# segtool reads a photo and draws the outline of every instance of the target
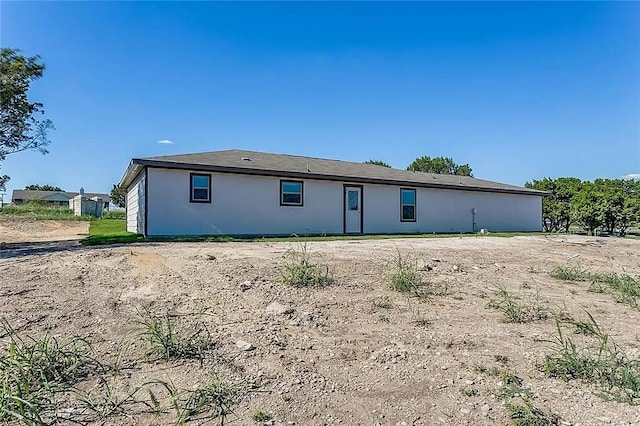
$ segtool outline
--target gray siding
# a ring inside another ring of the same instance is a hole
[[[128,189],[126,200],[127,222],[127,231],[139,234],[144,234],[145,206],[145,175],[144,170],[133,182]]]
[[[304,179],[304,206],[280,206],[280,179],[275,177],[221,173],[212,173],[212,203],[190,203],[189,198],[189,170],[150,168],[148,170],[148,218],[147,231],[150,236],[173,235],[202,235],[231,234],[242,235],[339,234],[343,233],[344,203],[343,182]],[[363,188],[363,233],[393,233],[470,232],[474,229],[472,209],[476,209],[476,230],[485,228],[491,231],[541,231],[541,196],[427,188],[416,188],[416,222],[402,222],[400,216],[400,186],[365,184]],[[145,208],[142,200],[140,208]]]

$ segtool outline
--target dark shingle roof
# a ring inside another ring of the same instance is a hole
[[[13,190],[12,196],[12,200],[41,200],[55,194],[59,194],[69,199],[79,195],[79,192],[56,191],[25,190]],[[102,198],[103,202],[110,202],[110,197],[108,194],[92,193],[86,193],[85,191],[84,196],[88,198],[92,198],[97,196]]]
[[[389,168],[377,165],[308,157],[238,150],[220,151],[151,157],[133,160],[121,182],[126,188],[139,172],[142,166],[146,166],[235,173],[345,181],[356,183],[375,183],[427,187],[513,193],[542,196],[546,192],[464,176],[434,174]]]

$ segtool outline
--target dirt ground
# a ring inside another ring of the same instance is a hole
[[[6,216],[0,216],[0,244],[7,243],[30,242],[60,241],[77,240],[88,235],[89,221],[36,221],[10,218]]]
[[[230,380],[245,379],[256,384],[227,418],[228,424],[255,424],[251,414],[260,410],[273,416],[269,424],[326,425],[458,425],[511,424],[504,402],[494,395],[501,379],[481,371],[480,366],[511,371],[523,379],[535,405],[557,414],[565,425],[640,424],[640,408],[598,397],[598,389],[579,381],[566,382],[547,377],[536,367],[552,349],[555,322],[554,317],[525,324],[505,323],[501,313],[487,306],[500,284],[524,299],[537,296],[548,311],[585,319],[587,310],[630,357],[640,357],[640,311],[614,301],[611,295],[588,292],[588,283],[565,283],[548,276],[554,266],[577,265],[592,270],[640,274],[640,240],[570,236],[488,237],[307,242],[307,250],[330,267],[336,282],[326,288],[293,288],[279,282],[279,269],[288,250],[300,248],[297,243],[248,242],[220,243],[158,243],[95,247],[60,245],[36,252],[26,252],[13,245],[0,250],[0,314],[21,334],[37,337],[47,333],[63,336],[82,335],[91,341],[97,357],[125,364],[113,387],[121,392],[153,379],[169,381],[179,388],[189,389],[218,375]],[[207,308],[201,317],[219,345],[218,352],[227,362],[165,361],[144,360],[144,348],[138,337],[140,311],[193,316]],[[424,300],[391,291],[388,282],[396,253],[417,257],[425,281],[439,284],[447,293]],[[8,242],[37,241],[58,234],[62,239],[84,231],[68,225],[32,223],[14,231],[0,223],[0,240]],[[169,424],[173,418],[170,409],[159,418],[133,406],[129,411],[94,421],[99,424]],[[266,308],[275,301],[288,307],[283,314]],[[239,347],[240,340],[251,345],[250,351]]]

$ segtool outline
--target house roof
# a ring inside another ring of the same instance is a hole
[[[79,195],[79,192],[55,191],[26,190],[13,190],[12,196],[12,200],[46,200],[53,197],[54,198],[65,197],[67,200]],[[94,193],[89,193],[85,192],[84,196],[88,198],[98,197],[102,198],[103,202],[110,202],[110,197],[108,194]]]
[[[327,159],[239,150],[226,150],[209,152],[132,159],[128,168],[120,183],[124,188],[128,187],[145,166],[164,168],[260,175],[284,177],[342,181],[357,183],[368,183],[387,184],[448,189],[460,189],[480,191],[510,193],[542,196],[546,192],[464,176],[436,174],[395,169],[377,165]]]

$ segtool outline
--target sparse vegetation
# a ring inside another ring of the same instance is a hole
[[[313,254],[308,251],[306,242],[301,244],[299,250],[291,249],[285,254],[285,258],[280,268],[280,278],[283,283],[296,287],[322,287],[332,284],[334,281],[332,274],[328,266],[318,262],[313,259]]]
[[[189,359],[197,359],[201,361],[208,357],[215,356],[215,343],[207,327],[200,319],[200,314],[196,314],[194,319],[188,325],[179,317],[166,314],[159,316],[154,315],[146,311],[140,311],[138,322],[142,328],[138,335],[150,346],[146,355],[166,360]]]
[[[496,397],[502,400],[506,400],[518,397],[525,399],[532,397],[532,392],[528,389],[524,387],[524,380],[512,372],[505,370],[500,373],[500,387],[493,392]]]
[[[181,424],[193,420],[218,419],[220,426],[224,424],[226,416],[232,412],[232,408],[251,388],[250,384],[245,381],[230,382],[217,379],[209,383],[197,387],[191,391],[185,392],[181,395],[176,396],[174,400],[175,407],[178,413],[178,423]]]
[[[555,340],[553,342],[553,353],[546,356],[544,362],[540,365],[540,369],[551,377],[556,377],[566,381],[573,380],[580,380],[599,385],[604,395],[613,399],[631,404],[640,404],[640,358],[632,359],[601,329],[593,317],[587,311],[588,321],[580,324],[579,331],[595,339],[594,344],[581,346],[574,342],[572,338],[565,335],[561,323],[557,320]]]
[[[252,420],[256,422],[261,423],[266,422],[272,419],[272,416],[266,412],[261,410],[256,410],[258,411],[253,412],[251,416]]]
[[[472,397],[478,395],[478,390],[469,386],[463,386],[460,388],[460,392],[464,395],[468,397]]]
[[[66,340],[62,340],[48,334],[38,339],[22,339],[6,321],[2,321],[1,330],[9,339],[8,347],[0,357],[0,420],[7,420],[11,418],[27,423],[38,424],[56,418],[57,405],[56,400],[57,393],[65,391],[91,374],[103,371],[101,364],[91,355],[91,348],[83,338],[76,336]]]
[[[590,282],[589,291],[599,293],[603,293],[608,292],[612,294],[616,302],[626,304],[636,309],[640,308],[640,277],[635,277],[627,274],[609,273],[590,272],[577,266],[557,266],[552,271],[550,276],[567,281]]]
[[[391,277],[391,289],[399,292],[412,293],[416,293],[422,284],[422,277],[418,268],[417,260],[415,257],[408,255],[403,256],[402,254],[398,249],[394,262],[394,268]]]
[[[506,403],[506,407],[511,417],[513,426],[555,426],[560,424],[560,417],[547,410],[539,408],[533,405],[530,400],[526,400],[521,404]]]
[[[525,293],[527,301],[523,302],[519,301],[517,297],[511,293],[503,286],[499,285],[496,291],[497,298],[490,300],[488,306],[498,310],[504,314],[506,322],[517,323],[526,323],[538,320],[546,319],[548,316],[548,310],[542,306],[540,302],[540,296],[536,293]]]
[[[449,288],[447,282],[435,283],[425,281],[423,274],[418,265],[418,259],[412,255],[404,255],[398,250],[391,264],[391,271],[389,281],[389,285],[392,290],[421,298],[428,299],[436,295],[441,296],[449,293]]]

